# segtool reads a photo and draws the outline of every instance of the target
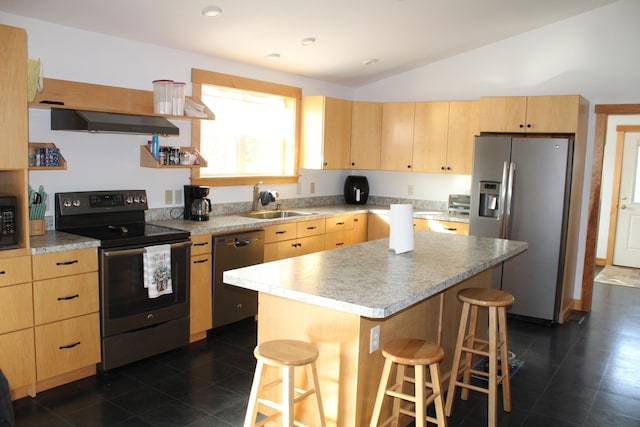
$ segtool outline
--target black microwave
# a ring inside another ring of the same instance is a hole
[[[17,201],[15,196],[0,195],[0,249],[9,249],[18,247],[18,236],[17,217],[16,213],[17,207]]]

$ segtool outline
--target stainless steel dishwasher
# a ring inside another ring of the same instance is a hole
[[[264,230],[259,230],[214,237],[213,254],[213,328],[218,327],[257,315],[257,292],[241,288],[223,283],[223,271],[249,266],[263,262],[264,252]]]

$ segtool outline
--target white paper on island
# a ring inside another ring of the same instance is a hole
[[[414,250],[414,236],[413,213],[413,206],[410,204],[391,204],[390,209],[389,218],[390,228],[389,249],[394,251],[397,254],[408,252]]]

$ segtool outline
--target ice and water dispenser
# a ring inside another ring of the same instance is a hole
[[[498,218],[499,204],[500,182],[490,181],[480,181],[479,204],[479,210],[478,215],[481,217],[489,217]]]

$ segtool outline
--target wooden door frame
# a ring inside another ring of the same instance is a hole
[[[602,175],[604,152],[608,119],[610,115],[640,115],[640,104],[602,104],[595,106],[596,122],[595,126],[594,145],[592,164],[590,194],[588,210],[587,228],[580,305],[579,310],[587,312],[591,310],[596,259],[596,249],[601,197]]]
[[[613,257],[617,225],[619,192],[621,179],[622,165],[625,138],[627,132],[640,132],[640,125],[619,125],[615,128],[617,133],[616,140],[616,146],[615,161],[612,193],[610,215],[606,256],[605,265],[613,265]]]

